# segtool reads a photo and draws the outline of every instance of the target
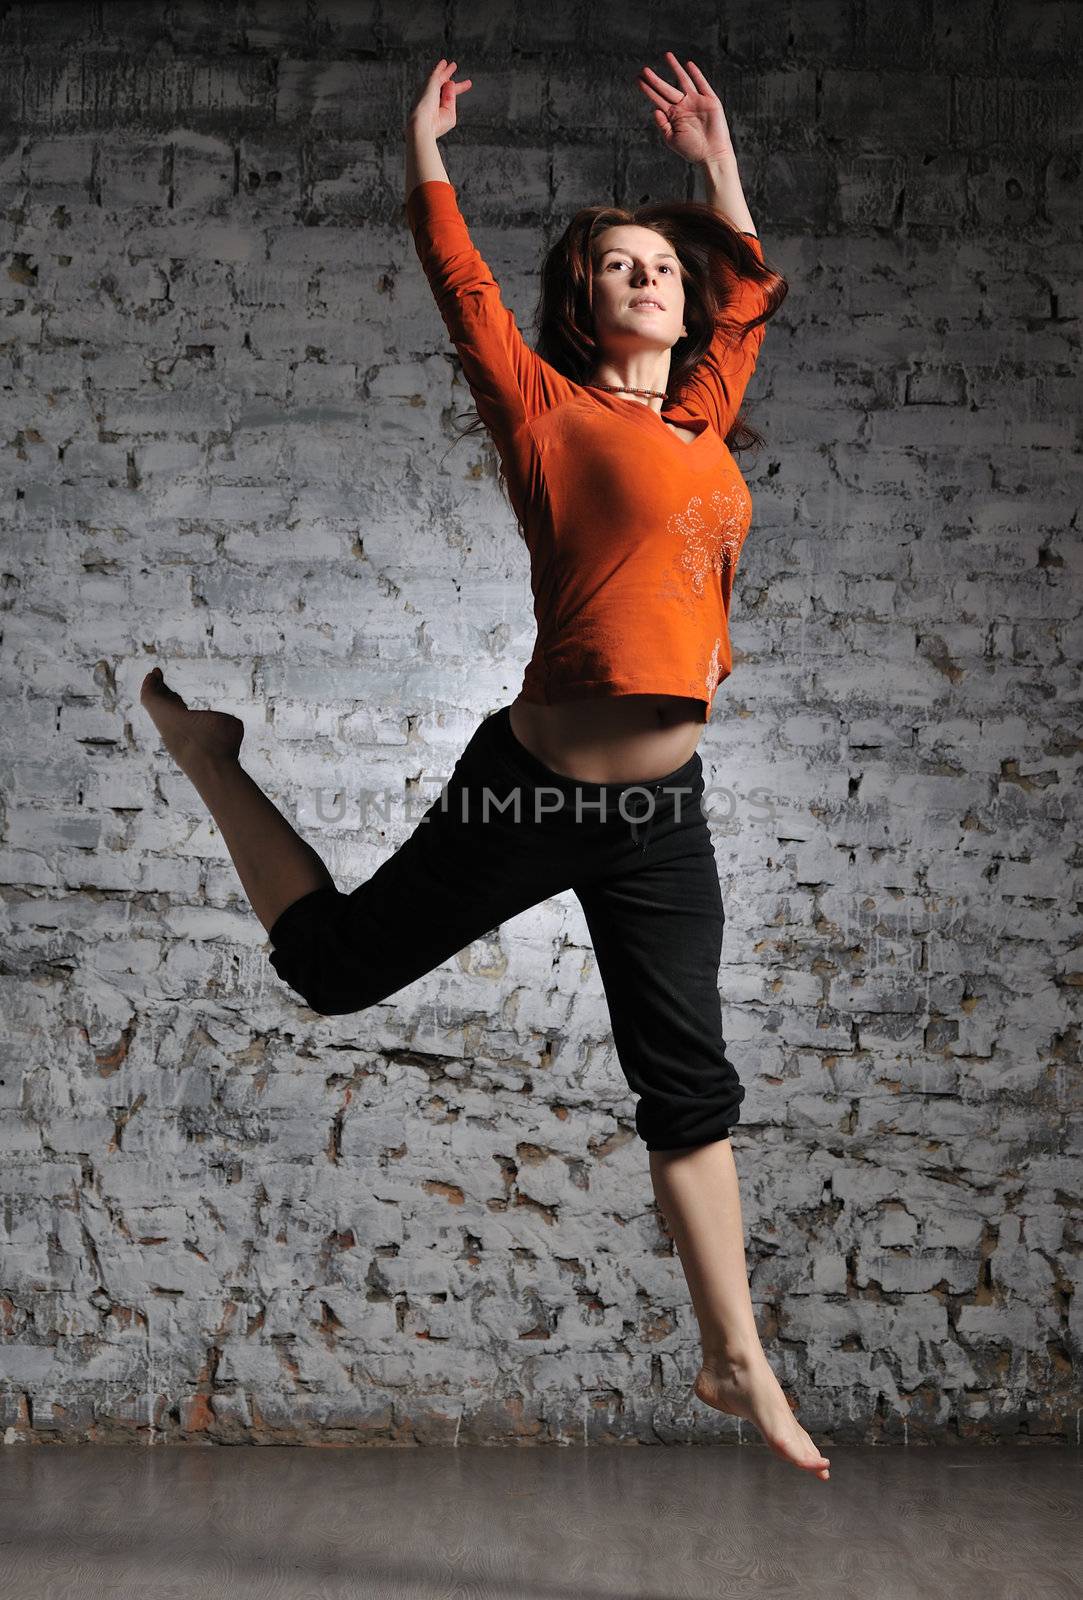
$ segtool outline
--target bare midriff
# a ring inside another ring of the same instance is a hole
[[[511,730],[522,745],[552,770],[584,782],[614,784],[650,781],[683,766],[693,756],[704,729],[704,702],[693,698],[664,695],[631,694],[545,705],[518,699],[510,706]]]

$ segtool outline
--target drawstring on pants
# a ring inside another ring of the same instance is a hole
[[[660,784],[655,784],[652,788],[650,803],[650,810],[641,816],[633,816],[630,820],[630,828],[632,840],[639,846],[641,853],[646,850],[657,809]],[[646,828],[640,845],[639,830],[645,819]]]

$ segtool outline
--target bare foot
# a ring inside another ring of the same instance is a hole
[[[727,1363],[704,1361],[694,1385],[694,1392],[702,1401],[716,1409],[738,1416],[756,1426],[772,1450],[785,1460],[814,1473],[825,1482],[829,1477],[829,1459],[822,1454],[794,1416],[787,1399],[763,1352],[745,1362]]]
[[[162,736],[166,748],[186,774],[201,759],[236,759],[244,734],[244,723],[233,715],[219,711],[189,709],[181,696],[167,686],[160,668],[156,667],[144,677],[139,697]]]

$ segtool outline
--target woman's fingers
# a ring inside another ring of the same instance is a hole
[[[691,79],[684,70],[672,51],[665,51],[666,55],[669,59],[684,92],[688,92],[695,87]]]
[[[693,61],[689,60],[687,64],[690,73],[693,77],[700,92],[706,95],[715,95],[713,90],[702,73]]]
[[[642,68],[643,74],[649,74],[657,91],[666,97],[669,103],[675,103],[683,98],[686,93],[697,93],[714,97],[714,92],[707,80],[696,64],[691,60],[687,61],[688,73],[684,69],[671,50],[665,52],[682,87],[676,88],[667,83],[648,67]]]
[[[664,100],[647,84],[641,79],[638,80],[639,85],[643,91],[652,101],[657,109],[664,111],[671,102]]]
[[[457,62],[449,62],[442,58],[430,76],[430,80],[439,74],[443,77],[445,83],[453,90],[457,92],[472,85],[472,80],[468,79],[458,84],[451,82],[457,67]]]
[[[666,101],[671,104],[676,103],[683,98],[683,92],[668,84],[648,67],[642,68],[643,74],[649,74],[654,81],[658,93],[666,97]]]

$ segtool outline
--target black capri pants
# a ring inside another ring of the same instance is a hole
[[[346,1015],[378,1003],[532,905],[570,888],[582,906],[603,983],[618,1061],[637,1102],[634,1125],[649,1150],[687,1149],[724,1138],[738,1119],[744,1090],[725,1049],[718,984],[724,912],[713,847],[702,803],[704,784],[699,752],[674,772],[638,783],[596,784],[554,772],[523,746],[512,731],[508,705],[482,720],[463,751],[448,782],[407,839],[367,880],[349,893],[324,885],[290,903],[269,930],[274,971],[320,1015]]]

